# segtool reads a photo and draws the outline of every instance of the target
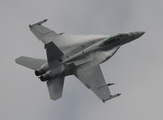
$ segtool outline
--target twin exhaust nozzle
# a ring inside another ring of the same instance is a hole
[[[60,76],[60,75],[62,72],[62,70],[58,68],[53,69],[49,69],[49,67],[44,67],[40,68],[36,70],[35,71],[35,75],[40,77],[38,78],[43,82],[51,80],[59,76]]]
[[[35,74],[36,76],[40,76],[39,79],[43,82],[49,80],[50,78],[49,74],[43,74],[47,71],[43,68],[41,68],[36,70],[35,69]]]
[[[39,76],[45,73],[45,69],[41,68],[36,70],[35,71],[35,75],[38,76]]]

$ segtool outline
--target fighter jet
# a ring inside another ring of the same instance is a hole
[[[57,33],[42,25],[44,23],[48,20],[44,18],[44,20],[29,26],[32,33],[41,41],[42,41],[45,47],[47,56],[47,60],[43,59],[28,57],[22,56],[16,59],[16,63],[31,69],[35,71],[35,75],[38,76],[41,81],[47,83],[49,94],[51,99],[54,100],[61,98],[63,89],[64,81],[65,77],[69,75],[74,75],[78,79],[89,89],[90,89],[104,102],[111,99],[121,95],[120,93],[113,95],[110,92],[108,86],[115,84],[113,83],[106,83],[101,70],[100,64],[111,58],[117,51],[121,46],[134,40],[142,36],[146,32],[140,31],[138,32],[122,33],[115,35],[64,35],[64,33]]]

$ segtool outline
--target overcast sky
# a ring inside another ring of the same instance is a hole
[[[0,82],[0,119],[3,120],[155,120],[163,120],[163,86],[162,88],[163,80],[163,15],[162,13],[163,1],[159,0],[137,0],[133,1],[129,0],[33,0],[29,1],[23,0],[0,0],[0,42],[0,73],[1,77]],[[57,32],[61,32],[65,31],[68,34],[116,34],[121,32],[146,31],[146,33],[140,38],[132,42],[121,47],[117,53],[109,60],[101,65],[102,70],[107,83],[111,82],[115,82],[116,84],[110,88],[112,94],[121,93],[123,94],[121,96],[106,102],[105,104],[91,91],[86,88],[82,83],[73,76],[66,77],[64,86],[63,97],[56,101],[50,100],[46,84],[41,82],[34,74],[34,71],[16,64],[14,59],[22,55],[40,58],[46,58],[44,46],[29,30],[28,25],[42,20],[46,18],[49,19],[44,25]]]

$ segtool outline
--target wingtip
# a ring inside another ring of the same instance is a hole
[[[47,22],[48,19],[44,19],[44,20],[31,25],[30,23],[29,26],[30,30],[31,29],[36,26],[40,25],[46,22]]]

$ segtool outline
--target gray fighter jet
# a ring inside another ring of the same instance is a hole
[[[35,24],[29,26],[32,32],[38,39],[44,43],[46,51],[47,56],[47,60],[41,59],[22,56],[16,59],[16,63],[29,68],[35,71],[35,75],[38,76],[41,81],[46,81],[51,99],[55,100],[59,99],[62,95],[64,80],[65,76],[72,75],[76,76],[88,89],[90,89],[104,102],[111,99],[121,95],[120,93],[113,95],[112,96],[108,87],[109,86],[115,83],[106,83],[101,70],[100,64],[104,62],[113,56],[121,46],[138,38],[146,32],[140,31],[138,32],[122,33],[115,35],[76,35],[68,35],[70,36],[62,35],[65,33],[57,33],[41,25],[47,21],[45,18],[44,20]]]

